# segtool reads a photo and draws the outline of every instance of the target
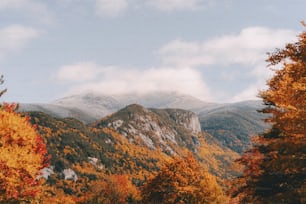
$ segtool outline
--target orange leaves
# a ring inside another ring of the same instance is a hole
[[[199,164],[191,154],[187,154],[189,155],[183,159],[177,157],[163,167],[158,175],[157,175],[144,186],[143,191],[144,202],[171,203],[224,203],[224,197],[221,189],[212,175],[201,170]]]
[[[279,70],[276,70],[273,78],[268,82],[269,88],[268,90],[262,92],[261,96],[267,104],[275,104],[267,109],[273,115],[270,120],[273,123],[288,136],[300,137],[305,135],[306,111],[305,113],[306,105],[305,97],[306,99],[306,32],[303,32],[299,37],[299,41],[294,44],[288,44],[285,49],[276,51],[275,53],[271,54],[268,60],[272,65],[276,65],[282,63],[283,67]]]
[[[305,173],[306,165],[306,137],[306,111],[306,31],[299,35],[298,42],[289,44],[282,50],[278,50],[269,56],[268,61],[272,67],[279,64],[283,65],[281,69],[274,69],[275,75],[268,82],[268,89],[260,93],[267,107],[262,111],[265,113],[270,113],[268,121],[273,124],[270,130],[255,138],[253,148],[244,154],[238,161],[245,166],[245,170],[242,176],[235,182],[238,186],[235,191],[234,196],[238,196],[243,202],[268,203],[303,203],[306,199],[305,189],[306,177]]]
[[[48,164],[48,160],[45,156],[47,152],[45,145],[34,129],[29,123],[27,118],[23,118],[13,112],[16,106],[14,105],[4,104],[3,108],[0,111],[0,185],[0,200],[7,200],[29,199],[35,196],[39,190],[39,183],[36,179],[40,172],[39,171]]]

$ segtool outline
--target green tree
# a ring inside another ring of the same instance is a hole
[[[298,38],[298,42],[289,44],[282,50],[278,49],[273,53],[269,55],[268,61],[276,73],[268,82],[268,89],[260,93],[260,95],[266,105],[262,112],[270,114],[267,120],[272,126],[270,130],[263,134],[253,138],[254,146],[237,161],[246,166],[243,175],[234,182],[235,187],[232,190],[233,196],[244,203],[248,202],[253,203],[306,203],[306,137],[305,139],[306,118],[306,32],[302,32]],[[281,69],[274,68],[281,64]]]

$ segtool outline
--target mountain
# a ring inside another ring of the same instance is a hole
[[[230,104],[221,104],[205,108],[201,110],[198,114],[201,125],[203,131],[207,132],[212,135],[224,146],[228,147],[233,150],[239,153],[243,152],[250,144],[250,137],[256,135],[265,131],[269,126],[262,121],[266,116],[258,112],[258,110],[262,110],[263,106],[260,101],[247,101],[243,102],[236,103]]]
[[[42,112],[58,118],[66,118],[68,117],[77,119],[83,122],[88,123],[95,120],[95,117],[93,116],[89,113],[85,111],[83,111],[77,108],[52,104],[38,104],[32,103],[34,104],[29,104],[21,103],[23,104],[19,104],[19,108],[18,111],[21,112],[27,112],[31,111]]]
[[[55,117],[74,117],[86,123],[90,123],[107,115],[115,112],[131,104],[139,104],[148,108],[177,108],[191,110],[195,111],[211,104],[200,100],[191,96],[177,93],[175,92],[155,92],[148,94],[136,94],[114,95],[106,95],[93,93],[89,93],[69,96],[55,100],[54,102],[47,104],[20,104],[20,111],[41,111],[49,114]]]
[[[163,108],[183,109],[195,112],[198,116],[201,124],[202,130],[212,135],[218,140],[220,144],[233,150],[240,153],[250,145],[250,136],[263,132],[267,127],[261,120],[265,117],[258,112],[263,106],[260,101],[247,101],[236,103],[222,104],[205,102],[191,96],[181,94],[174,92],[156,92],[148,94],[139,94],[119,95],[113,96],[90,93],[70,96],[59,99],[50,104],[20,104],[21,111],[39,111],[44,112],[52,116],[61,118],[70,117],[75,118],[87,124],[91,123],[115,112],[131,104],[139,104],[144,107],[149,108],[155,108],[159,109]]]
[[[87,199],[91,191],[95,193],[97,188],[111,175],[127,175],[138,188],[149,178],[156,174],[165,162],[169,161],[171,157],[176,156],[182,157],[186,156],[186,152],[192,152],[202,167],[218,177],[221,183],[222,178],[229,178],[240,173],[239,167],[232,165],[238,154],[228,148],[221,146],[210,134],[201,132],[199,119],[195,113],[180,109],[148,109],[136,104],[132,104],[116,112],[90,124],[86,124],[74,118],[57,118],[42,112],[26,112],[21,113],[30,116],[30,121],[37,129],[47,145],[48,152],[51,156],[49,168],[44,168],[41,175],[47,179],[46,184],[51,186],[49,191],[54,195],[61,194],[76,196],[78,200]]]
[[[104,128],[104,127],[111,128],[127,138],[132,143],[146,146],[152,149],[160,149],[161,151],[171,155],[178,154],[175,150],[178,147],[187,147],[191,150],[196,150],[196,146],[200,145],[198,139],[198,135],[201,131],[201,128],[199,120],[196,114],[190,111],[179,109],[147,109],[142,106],[136,104],[132,104],[119,111],[104,118],[95,123],[95,127]]]
[[[77,95],[70,96],[56,100],[54,104],[63,106],[68,107],[74,107],[91,112],[95,112],[98,107],[101,110],[98,114],[102,113],[103,114],[98,116],[101,117],[114,112],[130,104],[140,104],[145,107],[150,108],[177,108],[191,110],[200,109],[212,103],[210,103],[200,100],[189,95],[182,94],[175,92],[155,92],[147,94],[138,94],[110,95],[106,95],[93,93],[89,93]]]

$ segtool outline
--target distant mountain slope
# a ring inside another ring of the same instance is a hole
[[[145,107],[150,108],[177,108],[191,110],[200,109],[210,104],[211,103],[204,102],[191,96],[175,93],[177,92],[156,92],[149,94],[138,94],[116,95],[106,95],[90,93],[71,96],[59,99],[54,102],[54,104],[66,107],[70,107],[77,108],[83,111],[88,113],[93,116],[97,119],[114,112],[128,105],[133,104],[140,104]]]
[[[97,119],[96,118],[86,111],[83,111],[77,108],[58,105],[52,104],[38,104],[32,103],[34,104],[19,104],[20,106],[18,110],[20,112],[27,112],[31,111],[42,112],[58,118],[64,118],[69,117],[77,119],[83,122],[88,123],[93,121]]]
[[[264,131],[268,126],[262,121],[265,116],[257,111],[263,108],[260,101],[247,101],[238,103],[217,105],[203,109],[198,114],[201,124],[202,130],[211,134],[223,145],[230,148],[236,152],[240,153],[247,148],[250,143],[250,136],[258,134]]]
[[[206,102],[204,102],[191,96],[181,94],[174,92],[157,92],[149,94],[139,94],[117,95],[107,95],[90,93],[77,95],[68,96],[57,100],[49,104],[20,104],[20,111],[41,111],[56,117],[73,117],[86,123],[90,123],[107,115],[115,112],[131,104],[140,104],[145,107],[150,108],[177,108],[191,110],[199,110],[211,104]]]

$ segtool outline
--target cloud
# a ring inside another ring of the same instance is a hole
[[[95,11],[96,9],[96,14],[100,16],[104,16],[113,17],[117,16],[126,10],[128,6],[128,1],[126,0],[96,0]]]
[[[199,0],[148,0],[146,3],[147,5],[159,10],[164,11],[185,10],[194,10],[198,9],[203,6],[201,1]]]
[[[218,37],[202,42],[189,42],[181,40],[175,40],[165,45],[161,48],[157,52],[163,63],[168,65],[191,66],[220,65],[238,64],[247,65],[253,65],[263,61],[266,57],[266,52],[275,49],[275,48],[284,46],[285,42],[289,42],[295,39],[297,33],[291,30],[273,29],[262,27],[251,27],[240,30],[242,31],[237,34],[226,35]]]
[[[70,65],[65,65],[60,68],[57,74],[57,79],[61,81],[80,82],[85,81],[92,80],[96,78],[97,74],[101,74],[98,72],[100,72],[99,68],[95,63],[91,62],[81,62],[79,63],[78,63]]]
[[[20,50],[21,49],[31,40],[37,37],[41,34],[41,31],[31,27],[29,27],[18,25],[13,25],[0,29],[0,59],[3,59],[8,53]]]
[[[33,0],[1,0],[0,3],[0,10],[9,11],[14,10],[18,12],[18,14],[21,13],[28,17],[34,18],[36,20],[40,22],[48,24],[52,24],[53,23],[55,19],[53,15],[49,10],[46,4]]]
[[[259,83],[257,83],[249,86],[245,89],[243,90],[239,93],[235,95],[230,99],[229,98],[229,102],[236,102],[248,100],[257,100],[259,99],[258,95],[259,91],[261,91],[265,86]]]
[[[178,39],[168,43],[160,48],[157,52],[157,54],[164,66],[183,67],[203,68],[208,69],[212,67],[220,69],[220,80],[231,80],[235,84],[239,84],[234,81],[244,80],[249,77],[255,84],[248,86],[235,96],[229,100],[234,101],[256,99],[259,90],[263,89],[265,86],[265,81],[272,76],[272,73],[266,66],[265,60],[267,57],[266,53],[275,49],[284,47],[286,43],[294,41],[298,32],[292,30],[278,29],[274,29],[263,27],[248,27],[235,34],[225,35],[213,38],[202,42],[194,41],[184,41]]]
[[[96,0],[95,8],[96,14],[102,17],[106,16],[107,17],[116,17],[123,13],[129,8],[134,8],[141,9],[146,8],[158,10],[164,12],[184,11],[193,10],[197,10],[205,7],[206,6],[211,4],[212,0]]]
[[[72,82],[78,82],[72,86],[70,93],[81,93],[91,91],[106,94],[112,94],[114,95],[119,94],[140,93],[138,94],[160,91],[174,91],[195,96],[202,99],[208,100],[212,99],[208,88],[201,77],[201,75],[198,70],[190,68],[173,68],[167,67],[143,69],[127,69],[116,67],[108,67],[100,66],[92,62],[82,62],[71,65],[65,65],[58,70],[57,79],[61,81]]]

